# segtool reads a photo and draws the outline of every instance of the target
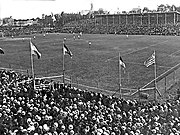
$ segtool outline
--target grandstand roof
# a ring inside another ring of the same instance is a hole
[[[125,13],[115,14],[106,14],[94,15],[98,17],[99,16],[106,16],[109,15],[107,16],[121,15],[139,15],[143,14],[141,15],[148,14],[166,14],[175,13],[180,15],[180,12],[176,11],[171,11],[167,12],[155,12],[141,13],[129,13],[123,14]]]

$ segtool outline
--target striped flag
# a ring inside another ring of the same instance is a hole
[[[120,65],[124,68],[126,68],[126,66],[121,57],[120,55],[120,60],[119,61]]]
[[[36,55],[38,58],[39,60],[41,58],[41,54],[37,49],[35,45],[30,41],[31,53],[32,55]]]
[[[69,48],[64,44],[63,47],[63,53],[64,55],[67,54],[72,58],[72,54],[73,55]]]
[[[148,67],[153,64],[155,63],[155,51],[144,63],[145,66]]]
[[[0,50],[0,54],[4,54],[4,51],[1,47]]]

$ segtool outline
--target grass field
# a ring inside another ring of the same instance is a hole
[[[32,40],[36,45],[39,50],[42,54],[42,58],[38,59],[34,56],[34,63],[35,73],[37,77],[47,76],[62,75],[62,54],[63,38],[67,37],[66,44],[69,47],[73,54],[72,60],[69,56],[65,56],[65,67],[66,71],[65,74],[72,77],[73,82],[82,84],[90,86],[98,87],[104,89],[113,91],[118,89],[118,57],[119,51],[126,66],[125,72],[122,69],[122,87],[127,88],[138,88],[143,86],[149,82],[154,78],[154,68],[155,67],[151,66],[147,69],[143,64],[146,59],[152,54],[154,50],[156,51],[157,61],[157,76],[163,73],[180,62],[180,37],[176,36],[131,36],[127,37],[123,35],[107,35],[85,34],[79,39],[73,40],[73,34],[49,34],[44,37],[41,35],[36,35],[36,39]],[[4,49],[6,55],[0,55],[0,67],[10,67],[16,69],[25,69],[23,70],[31,69],[30,62],[30,55],[29,40],[15,40],[20,37],[16,37],[12,40],[6,39],[0,39],[0,47]],[[88,42],[89,41],[93,42],[89,49]],[[26,36],[28,37],[34,37],[33,36]]]

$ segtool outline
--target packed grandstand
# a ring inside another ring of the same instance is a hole
[[[180,134],[180,119],[179,115],[180,111],[180,98],[172,101],[168,101],[162,104],[155,102],[151,102],[143,103],[136,100],[128,100],[98,93],[79,89],[65,85],[66,86],[54,81],[49,81],[42,79],[36,79],[36,90],[33,89],[32,77],[15,72],[12,70],[2,70],[0,73],[1,86],[0,97],[0,134],[23,135],[74,135],[147,135],[176,135]]]

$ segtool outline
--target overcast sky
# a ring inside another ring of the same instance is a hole
[[[180,0],[0,0],[0,18],[8,17],[11,16],[16,19],[25,19],[32,18],[41,17],[43,13],[46,14],[51,14],[51,12],[55,14],[57,13],[61,13],[63,11],[66,13],[75,13],[79,12],[83,10],[89,10],[91,6],[90,6],[92,2],[93,4],[93,8],[94,10],[98,10],[99,8],[103,8],[104,10],[111,11],[111,13],[114,13],[118,9],[121,11],[129,11],[133,8],[141,7],[139,8],[147,7],[150,9],[157,9],[157,5],[163,4],[167,4],[171,5],[173,4],[176,6],[180,6]]]

